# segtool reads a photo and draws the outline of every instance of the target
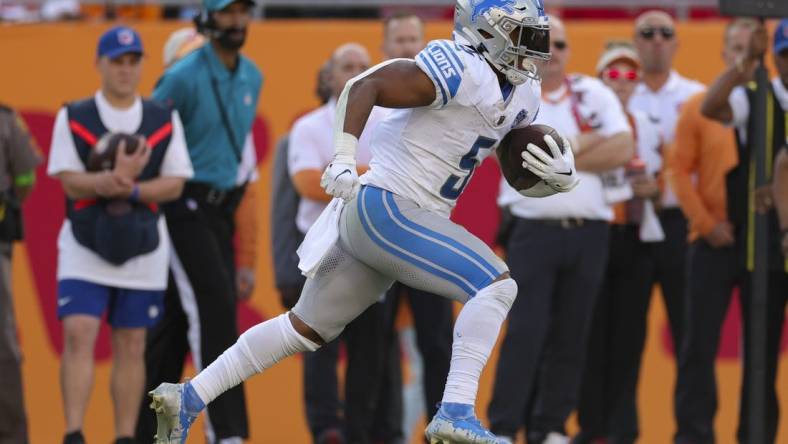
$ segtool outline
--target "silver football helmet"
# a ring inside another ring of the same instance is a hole
[[[509,82],[516,85],[524,83],[528,78],[539,80],[538,69],[535,60],[546,61],[550,59],[549,22],[545,13],[542,0],[457,0],[455,15],[455,36],[459,36],[472,46],[502,73],[506,75]]]

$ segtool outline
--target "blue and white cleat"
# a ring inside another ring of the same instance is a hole
[[[156,412],[157,422],[157,429],[154,444],[184,444],[190,427],[201,411],[205,408],[205,405],[189,382],[181,384],[163,383],[148,394],[152,399],[151,408]]]
[[[442,403],[440,408],[426,429],[425,435],[430,444],[503,444],[508,442],[498,438],[482,426],[481,422],[476,418],[473,405],[454,403]]]

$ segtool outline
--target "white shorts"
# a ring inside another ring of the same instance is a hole
[[[483,242],[464,228],[442,216],[419,207],[416,203],[376,187],[364,186],[356,198],[344,207],[339,224],[339,240],[323,261],[314,278],[307,280],[299,301],[292,311],[327,342],[338,336],[346,325],[373,303],[396,281],[417,289],[441,295],[464,303],[508,270],[504,262]]]

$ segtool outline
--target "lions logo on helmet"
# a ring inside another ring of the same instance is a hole
[[[510,83],[518,85],[530,79],[539,80],[538,69],[533,60],[550,60],[549,27],[548,19],[545,14],[542,0],[458,0],[455,15],[455,39],[459,38],[473,47],[498,70],[505,75]]]
[[[514,14],[514,8],[515,0],[473,0],[473,12],[470,21],[475,22],[479,15],[487,11],[493,7],[499,8],[509,14]]]

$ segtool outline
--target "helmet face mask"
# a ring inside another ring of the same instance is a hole
[[[515,85],[523,83],[529,79],[540,80],[536,60],[546,61],[550,59],[549,26],[547,17],[544,13],[541,0],[458,0],[455,15],[455,32],[466,40],[484,56],[497,70],[506,75],[508,81]]]

